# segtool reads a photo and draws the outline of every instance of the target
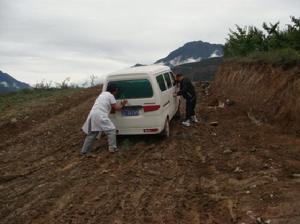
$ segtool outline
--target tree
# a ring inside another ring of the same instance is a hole
[[[61,89],[65,89],[69,88],[70,77],[65,78],[61,83],[56,83],[56,87]]]
[[[93,86],[95,86],[95,82],[97,78],[97,76],[96,76],[92,74],[91,76],[90,74],[90,84],[91,88]]]
[[[239,27],[241,26],[236,25],[236,30],[229,30],[228,39],[227,37],[224,49],[224,53],[225,57],[229,57],[246,56],[254,52],[264,52],[281,49],[285,49],[295,51],[297,55],[300,50],[300,18],[291,17],[292,24],[287,25],[287,29],[283,30],[280,30],[280,23],[278,22],[274,24],[270,23],[268,24],[264,22],[262,26],[264,30],[261,30],[253,26]]]
[[[261,51],[265,50],[264,41],[265,37],[262,31],[258,30],[256,27],[250,26],[242,28],[237,25],[236,26],[237,31],[234,31],[230,29],[229,38],[228,38],[224,48],[224,52],[225,56],[245,56],[252,52],[257,51]]]

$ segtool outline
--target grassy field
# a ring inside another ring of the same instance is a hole
[[[5,94],[0,94],[0,114],[1,114],[8,110],[22,110],[25,106],[34,105],[39,105],[47,102],[52,101],[58,98],[66,96],[69,96],[78,91],[83,90],[80,88],[74,88],[58,89],[52,88],[54,89],[30,89],[22,90],[17,92]]]

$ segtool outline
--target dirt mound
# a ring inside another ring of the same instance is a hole
[[[213,87],[213,91],[218,97],[229,98],[235,100],[245,108],[249,114],[250,117],[255,117],[258,121],[270,123],[274,125],[278,125],[283,129],[287,131],[300,133],[300,64],[288,67],[267,64],[251,63],[244,63],[228,62],[223,64],[216,75]]]
[[[102,139],[95,144],[93,157],[83,158],[78,154],[85,136],[80,129],[93,103],[99,92],[98,88],[85,90],[70,97],[63,102],[64,107],[58,110],[49,106],[39,107],[41,111],[32,113],[38,122],[24,129],[23,123],[17,122],[14,129],[7,130],[7,126],[0,126],[1,139],[0,146],[0,223],[153,223],[198,223],[202,224],[261,223],[270,219],[272,223],[295,224],[300,222],[300,194],[299,185],[300,163],[299,152],[300,140],[293,136],[283,135],[272,128],[264,125],[258,126],[252,123],[238,104],[226,109],[206,106],[211,98],[201,98],[197,111],[203,121],[188,128],[183,127],[176,121],[171,122],[171,136],[167,141],[153,136],[118,138],[120,152],[111,155],[107,150],[106,140]],[[218,121],[216,126],[210,126],[211,121]]]

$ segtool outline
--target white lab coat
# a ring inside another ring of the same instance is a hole
[[[82,128],[83,131],[87,134],[90,132],[101,131],[99,132],[112,130],[116,129],[114,124],[113,124],[109,118],[109,114],[111,109],[111,104],[115,104],[116,103],[116,99],[115,98],[111,93],[107,92],[102,92],[98,97],[95,102],[89,114],[87,119],[84,124]]]

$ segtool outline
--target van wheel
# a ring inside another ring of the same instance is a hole
[[[169,119],[167,118],[165,122],[164,129],[161,133],[161,136],[164,138],[169,138],[170,136],[170,128]]]
[[[180,109],[179,106],[174,116],[175,121],[176,120],[180,120],[181,116]]]

